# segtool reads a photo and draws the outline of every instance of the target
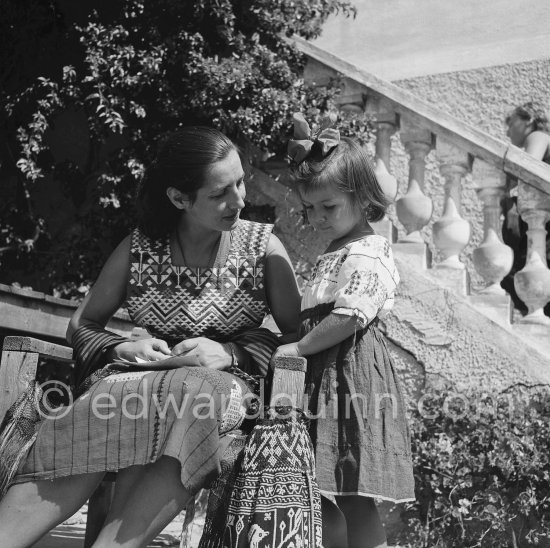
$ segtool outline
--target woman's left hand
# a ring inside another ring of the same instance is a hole
[[[231,354],[224,345],[205,337],[197,337],[183,340],[172,348],[172,355],[183,355],[187,357],[191,357],[196,361],[196,365],[213,369],[222,370],[231,365]]]
[[[285,344],[278,347],[272,356],[271,361],[273,362],[274,359],[285,356],[290,357],[299,357],[303,356],[298,347],[298,343],[288,343],[290,344]]]

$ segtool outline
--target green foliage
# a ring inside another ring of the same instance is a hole
[[[402,534],[402,544],[412,547],[471,548],[517,548],[531,546],[548,546],[550,542],[550,393],[546,390],[527,396],[472,394],[462,395],[440,392],[426,396],[420,412],[415,413],[412,424],[417,503],[408,508],[407,528]]]
[[[87,0],[78,3],[36,0],[8,0],[4,1],[0,74],[6,85],[0,96],[0,109],[7,121],[6,141],[1,153],[0,257],[3,269],[2,282],[21,281],[62,296],[79,295],[75,288],[91,283],[108,253],[132,226],[132,198],[161,134],[188,123],[214,125],[240,142],[251,142],[270,154],[283,155],[290,130],[292,112],[303,111],[312,120],[331,107],[339,85],[309,89],[301,77],[303,58],[282,38],[296,34],[306,38],[317,37],[328,15],[340,11],[349,16],[355,13],[346,0],[144,0],[122,0],[110,3]],[[366,137],[370,129],[366,121],[352,119],[342,122],[346,133]],[[25,278],[29,269],[37,274]]]

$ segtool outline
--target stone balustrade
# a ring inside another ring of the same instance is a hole
[[[546,256],[546,224],[550,219],[550,167],[537,161],[519,149],[450,116],[395,85],[384,81],[301,39],[293,39],[294,45],[308,57],[304,77],[311,83],[324,84],[328,78],[342,77],[343,87],[338,104],[340,109],[373,115],[376,129],[375,156],[376,174],[385,193],[393,204],[401,237],[396,239],[395,227],[387,218],[374,228],[394,242],[394,250],[416,267],[427,270],[443,284],[457,293],[467,296],[471,303],[503,326],[509,325],[513,315],[510,296],[501,288],[501,281],[511,272],[514,257],[512,249],[502,242],[502,199],[508,194],[507,176],[513,176],[519,180],[517,192],[518,211],[528,226],[527,264],[514,276],[515,291],[528,308],[528,314],[521,318],[516,314],[518,324],[536,326],[550,336],[550,318],[544,315],[543,308],[550,300],[550,276]],[[406,191],[398,195],[398,182],[391,169],[392,137],[396,132],[408,157],[408,182]],[[442,213],[434,220],[434,198],[426,188],[426,164],[433,150],[442,182]],[[470,180],[477,195],[482,221],[476,229],[463,208],[463,193],[466,179]],[[471,275],[482,281],[473,291],[470,282]],[[427,243],[430,239],[436,260],[432,263]]]

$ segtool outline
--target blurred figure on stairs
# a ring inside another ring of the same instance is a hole
[[[507,135],[512,143],[543,162],[550,164],[550,115],[540,103],[530,101],[514,108],[505,119],[507,127]],[[527,225],[520,217],[517,207],[517,197],[508,194],[503,198],[502,209],[505,217],[502,229],[503,241],[514,250],[514,262],[511,272],[502,280],[501,285],[510,295],[516,308],[523,313],[527,313],[527,307],[516,294],[513,281],[515,273],[524,267],[527,257]],[[547,233],[547,259],[550,255],[550,223],[546,225]],[[517,185],[517,180],[508,180],[508,190]],[[545,308],[545,314],[550,317],[550,302]]]

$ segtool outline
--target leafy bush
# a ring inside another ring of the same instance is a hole
[[[351,16],[355,12],[346,0],[181,0],[99,2],[92,0],[73,2],[30,0],[7,0],[3,3],[0,56],[0,75],[5,86],[0,92],[0,111],[7,122],[5,140],[1,148],[0,251],[4,283],[15,281],[63,296],[78,295],[76,289],[94,279],[107,254],[132,226],[132,202],[136,187],[162,133],[189,123],[214,125],[241,142],[252,142],[270,155],[283,153],[294,111],[304,111],[311,120],[330,107],[339,86],[309,89],[301,77],[304,59],[282,37],[296,34],[306,38],[318,37],[327,15],[339,11]],[[349,134],[367,135],[369,129],[363,120],[342,121]]]
[[[458,395],[447,392],[432,393],[423,398],[423,404],[412,419],[414,459],[417,503],[410,505],[406,514],[407,527],[401,535],[401,543],[414,548],[429,547],[449,548],[550,546],[550,391],[544,390],[529,395],[503,394],[496,396],[477,394]]]

